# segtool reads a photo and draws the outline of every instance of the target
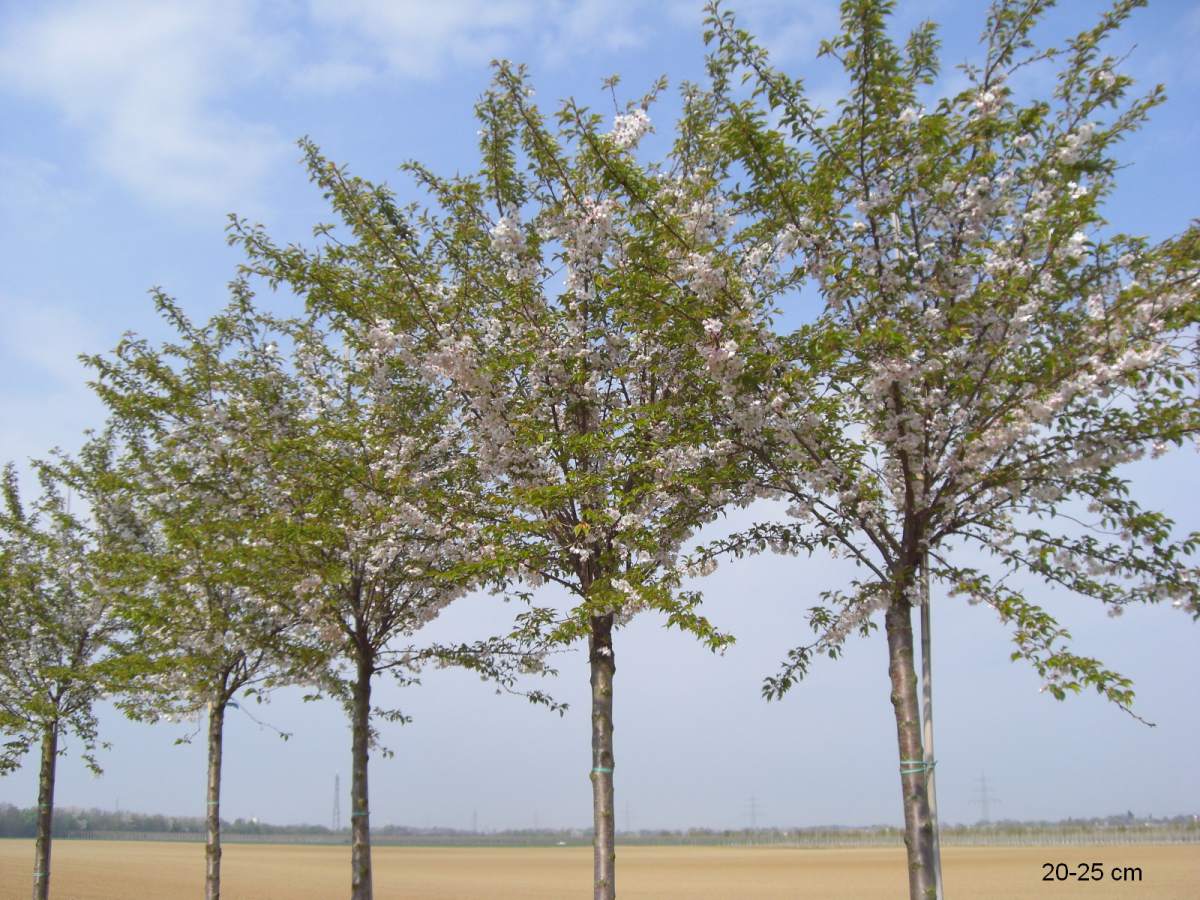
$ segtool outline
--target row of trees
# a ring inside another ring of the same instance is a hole
[[[55,811],[52,823],[53,836],[65,836],[72,832],[122,832],[136,834],[204,834],[206,829],[206,819],[199,817],[180,817],[92,808],[84,809],[59,807]],[[260,822],[256,819],[239,819],[222,822],[222,832],[226,834],[257,835],[298,835],[325,836],[337,833],[324,825],[280,825]],[[36,807],[22,809],[10,804],[0,804],[0,838],[36,838],[38,811]]]
[[[1119,467],[1197,437],[1195,350],[1200,233],[1195,226],[1160,244],[1112,231],[1100,212],[1118,170],[1113,148],[1163,99],[1160,88],[1138,97],[1101,45],[1139,3],[1123,0],[1059,49],[1031,43],[1045,0],[997,0],[985,25],[983,62],[963,69],[969,86],[936,102],[937,32],[925,23],[900,46],[888,34],[888,0],[845,0],[841,33],[821,50],[842,65],[851,88],[832,115],[820,112],[725,10],[709,7],[707,85],[684,85],[673,142],[657,161],[640,148],[664,84],[607,118],[569,101],[548,116],[535,104],[524,69],[501,63],[479,105],[480,171],[448,178],[416,162],[404,166],[427,200],[402,206],[388,188],[354,176],[303,142],[309,173],[339,215],[311,247],[278,245],[262,227],[234,218],[229,236],[246,254],[223,312],[199,326],[162,292],[154,300],[174,336],[161,345],[129,336],[110,354],[88,358],[111,421],[75,455],[37,464],[42,495],[26,506],[10,467],[0,528],[0,715],[6,767],[41,743],[35,899],[48,896],[54,763],[65,732],[95,749],[94,702],[105,696],[144,719],[204,710],[208,719],[207,898],[219,897],[222,720],[235,697],[299,683],[344,703],[352,732],[352,898],[371,897],[368,760],[377,722],[403,716],[372,705],[372,681],[384,672],[412,685],[426,664],[463,666],[535,702],[562,708],[523,676],[549,674],[553,650],[586,640],[590,673],[596,898],[615,897],[613,705],[616,631],[636,612],[651,611],[718,651],[733,639],[706,620],[687,578],[710,572],[723,554],[827,552],[853,558],[861,576],[808,610],[815,639],[792,650],[762,692],[775,699],[883,613],[913,898],[939,893],[928,736],[922,736],[912,619],[931,582],[996,612],[1055,698],[1090,687],[1129,710],[1131,682],[1069,647],[1067,631],[1005,576],[1020,570],[1119,610],[1129,603],[1166,601],[1200,615],[1194,536],[1137,503]],[[420,630],[453,600],[478,587],[524,601],[509,632],[454,644],[424,642]],[[764,498],[784,501],[787,516],[700,547],[693,536],[728,508]],[[1025,98],[1009,85],[1015,72],[1061,59],[1053,95]],[[254,297],[265,286],[303,299],[303,313],[273,316]],[[537,606],[536,588],[549,581],[569,592],[567,608]]]

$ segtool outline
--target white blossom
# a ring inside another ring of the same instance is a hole
[[[613,129],[610,136],[617,147],[628,148],[635,146],[645,134],[652,129],[651,121],[646,111],[640,108],[636,108],[626,114],[619,114],[615,117]]]

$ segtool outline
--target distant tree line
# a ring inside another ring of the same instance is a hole
[[[1091,831],[1169,829],[1194,832],[1200,838],[1200,815],[1136,816],[1130,812],[1100,817],[1070,817],[1060,820],[999,820],[991,823],[943,824],[943,831],[963,835],[982,832],[1020,832],[1060,830]],[[58,808],[54,812],[54,837],[90,832],[154,834],[205,834],[206,818],[95,809]],[[903,829],[887,825],[862,826],[826,825],[814,826],[743,828],[647,828],[620,832],[623,838],[650,843],[668,843],[759,838],[785,841],[789,836],[842,835],[888,835],[900,839]],[[492,841],[509,837],[554,842],[563,838],[575,842],[592,839],[590,828],[510,828],[480,832],[448,827],[419,827],[390,824],[372,828],[374,836],[485,838]],[[222,820],[222,832],[237,835],[296,835],[346,837],[348,829],[336,831],[327,826],[310,824],[279,825],[252,819]],[[0,838],[34,838],[37,825],[37,807],[20,808],[12,804],[0,803]]]
[[[96,809],[55,808],[53,820],[53,836],[63,837],[71,833],[93,831],[204,835],[207,820],[203,817],[185,817]],[[232,821],[222,820],[222,832],[234,834],[333,834],[328,827],[316,825],[275,825],[240,818]],[[37,807],[19,808],[11,804],[0,804],[0,837],[13,838],[35,838],[37,824]]]

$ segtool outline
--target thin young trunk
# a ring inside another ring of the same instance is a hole
[[[206,852],[205,900],[219,900],[221,875],[220,788],[223,748],[223,727],[226,708],[226,701],[222,695],[220,699],[214,698],[210,700],[208,714],[208,739],[207,748],[208,758],[206,796]]]
[[[352,780],[351,791],[352,879],[351,900],[373,900],[368,793],[368,773],[371,678],[373,674],[372,658],[364,654],[358,658],[352,701]]]
[[[57,722],[44,727],[41,745],[41,756],[38,789],[38,802],[32,896],[33,900],[46,900],[49,896],[49,886],[51,870],[51,850],[53,805],[57,755],[58,729]]]
[[[901,595],[894,599],[886,614],[885,621],[889,652],[889,672],[891,684],[891,696],[897,728],[910,892],[910,900],[934,900],[936,889],[934,873],[933,830],[926,787],[926,774],[918,699],[910,602],[906,596]]]
[[[932,838],[933,872],[936,891],[936,900],[943,900],[944,892],[940,852],[940,831],[936,795],[936,759],[934,751],[934,733],[932,696],[931,611],[928,570],[928,555],[926,552],[922,566],[922,603],[920,615],[921,631],[921,695],[922,725],[926,786],[933,832]]]
[[[613,727],[612,713],[615,660],[612,644],[613,615],[592,617],[589,650],[592,714],[592,749],[593,765],[591,773],[594,821],[594,900],[613,900],[615,896],[615,829]]]

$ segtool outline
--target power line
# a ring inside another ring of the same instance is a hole
[[[981,822],[985,823],[990,822],[990,804],[1002,802],[991,791],[985,774],[981,774],[977,781],[977,785],[974,792],[975,796],[971,802],[980,806],[981,810]]]

